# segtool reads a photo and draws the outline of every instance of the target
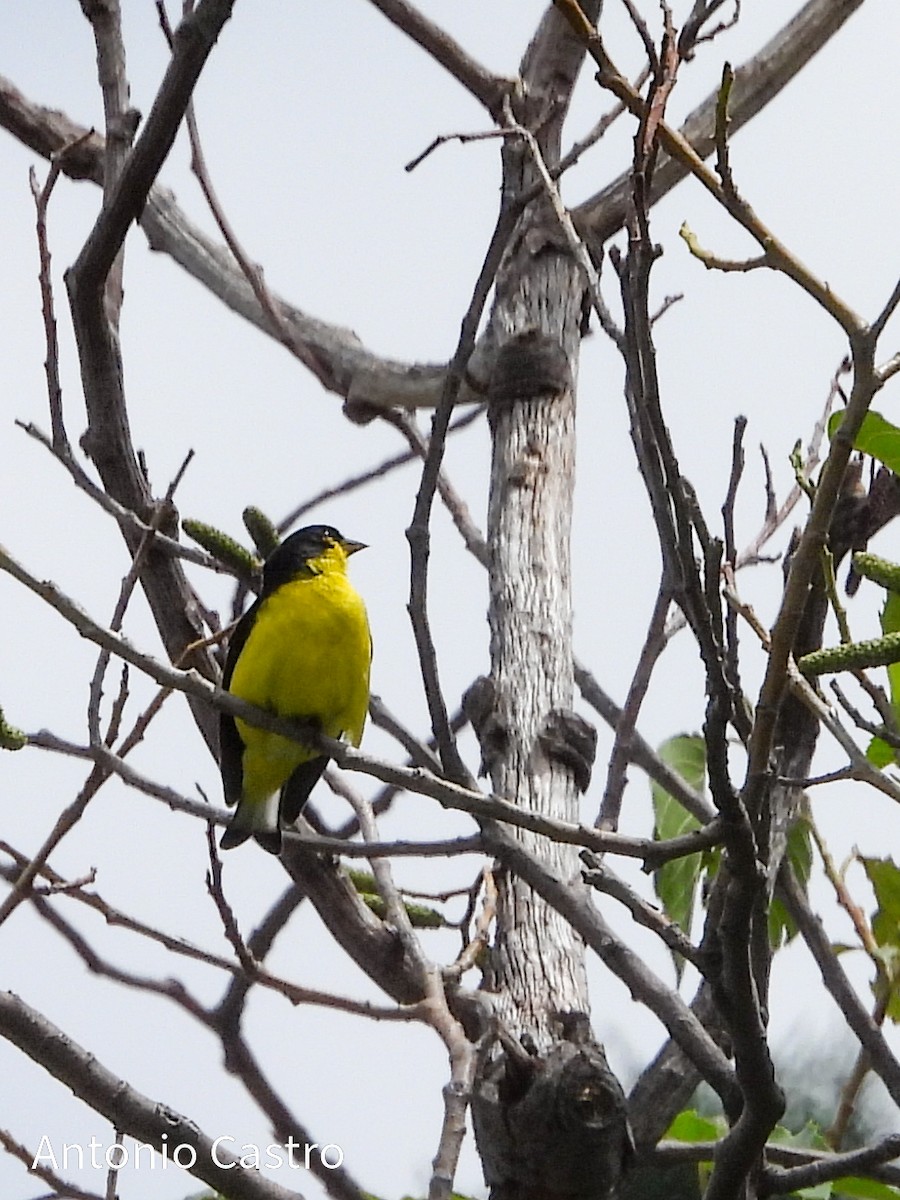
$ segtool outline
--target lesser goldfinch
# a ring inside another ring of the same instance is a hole
[[[334,738],[347,737],[355,747],[360,743],[368,707],[371,640],[365,605],[346,574],[347,558],[366,546],[348,539],[331,526],[313,525],[295,532],[276,548],[264,563],[261,594],[237,625],[230,641],[222,686],[232,694],[281,716],[307,721],[324,734]],[[220,763],[226,803],[239,806],[220,843],[224,850],[237,846],[251,836],[272,853],[280,852],[282,828],[293,824],[328,761],[327,756],[223,713],[220,719]]]

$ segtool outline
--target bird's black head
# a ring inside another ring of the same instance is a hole
[[[263,595],[270,594],[283,584],[299,576],[316,574],[330,564],[342,568],[347,556],[365,547],[364,543],[353,541],[344,537],[336,528],[328,525],[311,525],[298,530],[285,539],[269,556],[263,567]]]

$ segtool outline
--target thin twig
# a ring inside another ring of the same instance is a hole
[[[462,323],[458,345],[448,371],[440,402],[435,410],[427,454],[407,536],[410,546],[410,585],[409,608],[433,730],[444,769],[450,778],[469,783],[471,776],[460,755],[452,733],[439,680],[436,653],[428,621],[428,566],[430,551],[429,521],[450,420],[468,362],[474,347],[478,326],[493,282],[518,214],[516,207],[503,205],[501,209],[470,303]]]
[[[52,281],[51,260],[47,230],[47,212],[50,198],[61,169],[61,161],[65,154],[84,142],[86,137],[82,136],[75,139],[54,156],[43,189],[39,186],[34,168],[30,168],[29,180],[36,207],[36,227],[40,264],[39,278],[46,347],[45,369],[50,413],[53,450],[59,456],[72,461],[73,456],[65,427],[62,402],[62,390],[59,375],[59,350]]]
[[[666,644],[665,625],[672,597],[668,583],[663,578],[660,583],[644,642],[625,701],[615,728],[615,739],[609,762],[607,780],[595,825],[599,829],[612,832],[617,830],[627,775],[627,767],[631,757],[631,747],[641,706],[649,686],[653,670]]]
[[[561,158],[558,166],[553,169],[552,174],[554,179],[558,178],[577,162],[584,153],[601,139],[621,115],[627,111],[625,104],[618,100],[609,111],[601,116],[592,129],[582,138],[575,142]],[[640,91],[648,80],[650,73],[650,67],[644,67],[632,83],[634,90]]]
[[[341,483],[325,488],[298,506],[276,523],[276,527],[280,533],[284,533],[295,525],[301,518],[324,502],[347,495],[365,485],[388,474],[392,471],[415,461],[420,457],[417,451],[412,450],[387,458],[374,467],[349,477]],[[478,404],[453,421],[448,428],[448,437],[464,429],[483,416],[484,407]]]
[[[690,813],[703,823],[712,821],[716,814],[709,802],[702,794],[688,784],[678,773],[665,763],[645,739],[636,730],[631,737],[630,752],[631,760],[675,799]],[[576,683],[584,699],[602,718],[611,728],[616,729],[623,711],[603,689],[591,673],[576,659],[574,665]]]
[[[57,452],[54,448],[52,438],[31,422],[24,422],[17,419],[14,423],[28,435],[47,449],[69,472],[73,482],[103,510],[115,518],[121,527],[128,529],[135,538],[139,538],[153,531],[151,525],[143,520],[136,513],[122,505],[94,483],[75,460]],[[219,574],[233,574],[231,570],[209,553],[182,543],[156,530],[154,546],[173,556],[193,563]]]
[[[501,138],[506,136],[505,130],[491,129],[483,131],[467,133],[463,132],[439,135],[434,138],[425,149],[405,164],[404,171],[410,173],[419,167],[423,161],[438,149],[452,141],[456,141],[463,145],[473,142]]]
[[[884,741],[894,749],[900,750],[900,734],[897,730],[897,722],[894,714],[891,710],[887,711],[890,718],[891,727],[886,726],[884,721],[885,714],[879,705],[879,714],[883,719],[878,723],[868,720],[850,700],[846,695],[836,679],[829,680],[829,686],[839,704],[859,729]]]
[[[109,1164],[107,1178],[105,1200],[117,1200],[117,1182],[120,1169],[127,1160],[127,1152],[122,1148],[122,1152],[115,1157],[117,1161]],[[114,1146],[122,1147],[122,1142],[125,1135],[124,1131],[117,1127],[114,1131]]]
[[[406,750],[411,764],[425,767],[436,774],[441,774],[440,760],[430,747],[416,738],[387,707],[381,697],[371,694],[369,704],[369,712],[372,723],[389,734]]]
[[[900,1106],[900,1064],[886,1041],[882,1032],[865,1009],[834,951],[832,942],[817,915],[813,913],[806,896],[793,871],[786,863],[782,863],[777,890],[791,918],[797,926],[819,969],[824,985],[837,1004],[847,1023],[869,1056],[871,1067],[883,1081],[895,1105]]]
[[[731,28],[739,22],[741,10],[741,0],[733,0],[734,10],[730,20],[720,22],[710,30],[703,32],[702,27],[726,0],[695,0],[692,10],[686,20],[679,39],[679,52],[686,61],[692,58],[697,46],[712,41],[720,34]]]
[[[309,837],[288,829],[283,835],[286,841],[350,859],[365,858],[369,859],[401,857],[454,857],[471,854],[480,854],[484,852],[482,837],[478,835],[423,842],[399,840],[393,841],[349,842],[341,838],[323,836]],[[404,889],[405,894],[415,894]]]
[[[724,534],[724,561],[723,570],[727,572],[736,570],[737,554],[734,529],[734,515],[738,490],[744,467],[743,438],[747,423],[746,417],[740,416],[735,419],[732,452],[732,465],[726,497],[722,507]],[[725,671],[735,699],[733,715],[735,727],[745,745],[750,737],[751,719],[743,703],[743,690],[741,682],[737,628],[737,615],[730,606],[726,606],[725,617]]]
[[[169,485],[164,498],[154,506],[147,533],[143,535],[132,556],[131,565],[123,580],[110,622],[109,629],[120,632],[129,601],[140,578],[157,529],[171,514],[174,494],[195,453],[190,449]],[[100,728],[100,706],[102,695],[102,686],[110,655],[109,650],[101,650],[89,688],[88,725],[91,741],[97,744],[101,739]],[[109,745],[108,735],[103,741]]]
[[[602,296],[598,272],[587,247],[577,230],[571,215],[563,202],[553,175],[544,158],[537,139],[532,131],[516,121],[507,100],[504,106],[503,120],[508,131],[521,137],[528,149],[542,187],[569,248],[581,271],[592,307],[603,330],[616,346],[621,348],[623,336]]]
[[[581,856],[588,869],[583,872],[584,881],[595,889],[616,899],[627,908],[636,922],[655,933],[668,948],[705,973],[706,965],[700,952],[678,925],[657,908],[649,904],[632,888],[596,857],[584,851]]]
[[[372,4],[389,20],[418,44],[490,112],[495,113],[503,96],[516,85],[516,81],[495,76],[475,60],[447,33],[406,0],[371,0]]]
[[[779,1170],[769,1167],[764,1171],[764,1178],[770,1195],[795,1195],[833,1180],[836,1181],[846,1177],[860,1176],[878,1179],[896,1188],[900,1182],[900,1167],[887,1165],[900,1154],[900,1135],[890,1134],[873,1144],[841,1154],[827,1155],[812,1151],[806,1152],[812,1160],[805,1164]],[[766,1156],[772,1161],[779,1161],[781,1147],[766,1147]]]
[[[436,484],[438,492],[449,514],[469,551],[481,565],[487,567],[489,562],[489,554],[484,537],[473,521],[467,506],[458,494],[443,471],[439,471]],[[407,441],[415,455],[424,462],[427,458],[429,443],[422,435],[413,417],[401,410],[391,410],[381,414],[384,420],[393,425]]]
[[[224,894],[222,876],[222,865],[218,853],[215,840],[215,825],[208,821],[206,828],[206,837],[210,868],[206,876],[207,891],[213,900],[220,918],[225,936],[234,950],[239,962],[249,977],[253,980],[257,973],[257,964],[248,950],[240,933],[234,913]]]
[[[47,885],[32,888],[31,900],[44,916],[51,911],[37,904],[49,895],[62,895],[96,911],[108,926],[124,928],[163,947],[171,953],[224,971],[246,986],[248,976],[240,963],[195,946],[180,937],[172,935],[141,922],[109,904],[99,895],[64,879],[45,864],[40,871],[41,878],[48,881]],[[260,966],[251,937],[250,951],[256,963],[254,983],[282,995],[293,1005],[307,1005],[323,1007],[374,1020],[403,1021],[418,1019],[414,1012],[402,1007],[377,1005],[298,985],[272,974]],[[0,850],[10,856],[16,865],[12,868],[0,867],[1,876],[12,883],[29,862],[28,858],[0,840]]]
[[[62,812],[48,835],[25,869],[20,872],[11,891],[0,905],[0,926],[7,919],[23,900],[27,899],[34,880],[54,849],[81,818],[88,805],[99,789],[109,778],[110,772],[108,768],[95,763],[75,799]]]
[[[876,999],[871,1019],[881,1028],[885,1019],[892,989],[881,953],[869,923],[860,907],[853,899],[847,887],[843,872],[838,870],[820,830],[811,816],[806,816],[813,840],[821,858],[825,874],[832,886],[838,903],[848,915],[864,950],[875,970],[873,989]],[[840,1149],[860,1091],[870,1068],[868,1054],[861,1048],[850,1074],[841,1091],[840,1101],[833,1122],[825,1134],[833,1149]]]
[[[850,764],[845,777],[867,782],[896,802],[900,802],[900,784],[870,761],[841,723],[834,711],[797,668],[792,658],[788,660],[788,686],[793,694],[804,704],[848,755]],[[758,636],[763,647],[769,651],[771,645],[770,635],[756,616],[751,606],[744,603],[726,586],[724,593],[728,603],[732,604]]]
[[[490,943],[490,929],[495,919],[498,899],[498,893],[492,869],[486,866],[482,871],[479,878],[470,890],[470,905],[460,923],[464,941],[463,948],[455,961],[443,970],[445,977],[459,979],[470,969],[476,966],[481,955],[487,950]],[[468,932],[478,894],[483,883],[483,896],[482,909],[477,921],[474,932],[470,936]]]
[[[12,993],[4,991],[0,993],[0,1033],[88,1104],[101,1118],[128,1130],[129,1135],[152,1146],[160,1153],[166,1145],[189,1144],[196,1155],[192,1173],[217,1193],[239,1195],[245,1200],[295,1200],[296,1194],[240,1163],[225,1147],[219,1146],[193,1122],[170,1106],[161,1104],[135,1089],[40,1013]]]
[[[54,1194],[69,1200],[105,1200],[99,1194],[83,1190],[68,1182],[44,1165],[43,1156],[25,1146],[14,1138],[8,1130],[0,1128],[0,1143],[5,1151],[24,1165],[30,1174],[35,1176],[50,1186]]]
[[[194,111],[192,99],[185,108],[185,120],[191,148],[191,169],[196,177],[207,204],[226,245],[251,289],[262,311],[270,323],[272,333],[320,382],[325,383],[326,373],[317,356],[308,345],[296,338],[265,281],[262,269],[251,261],[238,238],[219,200],[206,164]],[[155,0],[160,24],[171,50],[173,47],[173,33],[167,17],[164,0]]]

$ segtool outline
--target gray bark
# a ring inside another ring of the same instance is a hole
[[[491,676],[479,686],[474,722],[494,791],[522,806],[562,820],[578,820],[578,791],[586,786],[593,756],[594,733],[571,712],[574,688],[571,625],[570,535],[574,481],[576,388],[585,285],[543,195],[524,210],[498,278],[490,334],[497,349],[488,395],[493,452],[488,520]],[[574,929],[517,875],[508,870],[498,876],[497,934],[485,980],[502,1026],[524,1047],[518,1054],[510,1043],[487,1063],[473,1095],[473,1120],[492,1200],[562,1197],[603,1200],[616,1190],[629,1141],[623,1093],[590,1029],[584,943]],[[583,53],[555,11],[549,11],[523,61],[524,97],[515,116],[536,133],[548,165],[559,160],[560,128]],[[576,851],[517,828],[513,837],[571,887],[583,888]],[[525,141],[511,140],[504,151],[504,199],[508,203],[533,185],[537,176]]]

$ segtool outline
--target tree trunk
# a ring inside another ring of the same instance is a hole
[[[488,538],[491,553],[489,614],[496,751],[488,761],[494,791],[526,807],[566,821],[578,820],[578,794],[573,771],[555,751],[554,731],[562,727],[573,702],[570,543],[575,447],[575,375],[579,339],[580,289],[575,263],[552,242],[530,252],[533,239],[523,234],[501,286],[512,283],[509,293],[498,295],[493,319],[500,347],[490,397],[493,452]],[[498,936],[492,965],[500,1015],[514,1032],[527,1031],[541,1049],[550,1043],[549,1017],[556,1011],[588,1011],[583,944],[570,925],[515,876],[504,875],[499,879]],[[552,843],[521,829],[514,835],[566,882],[580,877],[576,847]]]
[[[525,208],[498,276],[491,330],[497,353],[488,393],[493,449],[489,513],[491,677],[481,683],[473,717],[494,791],[528,808],[567,821],[578,820],[578,795],[588,782],[596,735],[573,711],[570,534],[574,483],[576,382],[583,317],[584,283],[543,194]],[[590,1030],[584,943],[566,922],[515,875],[501,871],[498,881],[497,934],[485,980],[504,1030],[517,1038],[487,1064],[473,1096],[474,1129],[493,1200],[546,1200],[553,1196],[603,1200],[617,1185],[627,1137],[623,1094]],[[535,131],[548,166],[558,162],[561,126],[582,53],[554,12],[547,15],[523,62],[524,97],[515,116]],[[556,876],[575,888],[582,887],[577,850],[516,829],[515,837]],[[533,186],[538,177],[524,139],[511,139],[504,151],[504,198],[507,203]]]

